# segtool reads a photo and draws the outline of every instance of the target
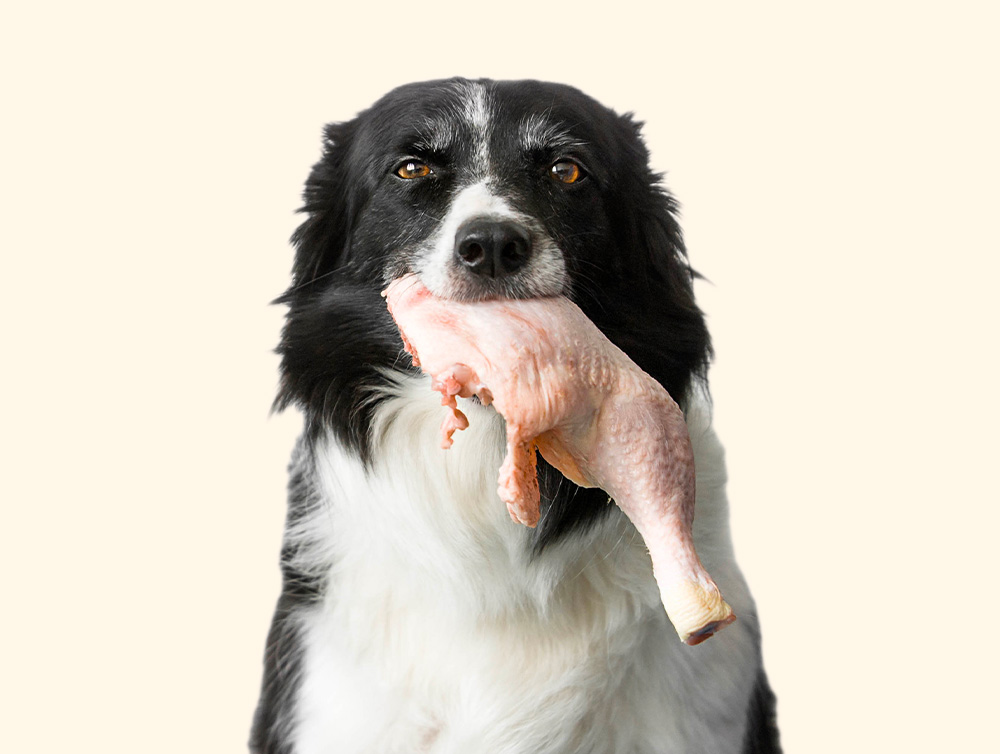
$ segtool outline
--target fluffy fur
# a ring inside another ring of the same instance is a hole
[[[292,458],[288,517],[282,557],[284,584],[267,645],[263,687],[249,746],[257,754],[468,754],[634,754],[675,753],[762,754],[779,751],[772,696],[761,666],[756,609],[733,557],[728,528],[723,451],[711,427],[704,376],[711,345],[696,302],[673,202],[650,169],[638,125],[567,86],[540,83],[453,80],[399,87],[350,122],[327,127],[324,154],[307,181],[291,287],[280,300],[290,307],[281,343],[282,381],[276,407],[299,406],[306,428]],[[697,463],[696,543],[700,555],[740,619],[698,648],[680,644],[659,602],[648,555],[630,523],[600,490],[578,488],[539,459],[542,523],[534,530],[512,523],[494,491],[503,449],[503,420],[490,408],[464,400],[471,425],[447,452],[438,447],[441,407],[426,378],[412,368],[379,293],[389,279],[413,270],[438,294],[463,299],[568,294],[609,337],[685,406]],[[524,264],[504,275],[473,274],[455,255],[457,236],[471,219],[515,223],[531,242]],[[568,160],[581,167],[581,178],[570,184],[554,179],[551,167]],[[429,167],[426,176],[402,178],[398,169],[409,162]]]

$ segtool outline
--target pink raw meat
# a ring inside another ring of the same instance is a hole
[[[695,495],[694,459],[683,413],[663,388],[611,343],[574,303],[563,297],[466,303],[437,298],[412,274],[394,281],[385,291],[390,311],[400,329],[406,349],[431,379],[450,410],[442,425],[442,447],[451,447],[453,431],[469,426],[455,398],[477,395],[486,406],[492,403],[506,421],[507,454],[500,470],[498,492],[515,521],[534,527],[539,520],[539,492],[536,471],[536,448],[551,465],[580,486],[603,488],[636,526],[649,551],[664,607],[682,640],[693,646],[736,619],[695,552],[692,535]]]

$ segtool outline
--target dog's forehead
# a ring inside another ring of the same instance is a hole
[[[412,84],[393,90],[372,107],[372,115],[384,126],[382,138],[392,141],[408,141],[430,152],[453,152],[475,147],[481,152],[489,148],[517,148],[524,150],[551,148],[570,148],[590,140],[590,134],[601,120],[613,115],[611,111],[572,87],[535,81],[501,81],[453,79]]]

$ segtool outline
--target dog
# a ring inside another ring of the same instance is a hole
[[[500,754],[765,754],[780,752],[773,695],[762,666],[758,622],[751,595],[734,560],[729,534],[723,450],[711,426],[706,374],[712,348],[703,315],[697,306],[674,200],[651,169],[638,122],[615,113],[572,87],[541,82],[452,79],[401,86],[350,121],[326,127],[323,154],[307,179],[290,289],[277,300],[289,308],[279,347],[281,378],[276,410],[297,406],[305,426],[290,463],[289,504],[281,558],[283,585],[266,645],[264,678],[249,745],[254,754]],[[461,401],[471,424],[448,451],[439,447],[441,407],[428,378],[413,367],[380,293],[389,282],[412,271],[438,296],[460,300],[569,296],[610,340],[666,388],[684,409],[696,458],[697,497],[694,535],[699,554],[739,619],[698,648],[680,643],[660,603],[647,550],[629,522],[603,491],[578,487],[538,458],[542,518],[535,529],[512,523],[495,490],[504,444],[503,417],[474,399]]]

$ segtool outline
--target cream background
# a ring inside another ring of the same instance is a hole
[[[300,422],[295,414],[267,417],[276,381],[275,345],[283,311],[266,304],[286,286],[301,182],[318,154],[321,124],[349,118],[396,83],[452,75],[562,80],[644,120],[655,163],[681,201],[691,259],[713,284],[699,284],[718,353],[712,376],[718,426],[729,451],[735,544],[763,616],[766,663],[777,694],[786,752],[990,750],[997,707],[997,367],[998,179],[997,14],[992,3],[873,3],[609,4],[599,9],[571,3],[283,4],[42,3],[5,10],[0,28],[2,163],[2,453],[0,741],[9,752],[242,752],[259,683],[264,637],[278,589],[277,557],[283,514],[286,459]]]

